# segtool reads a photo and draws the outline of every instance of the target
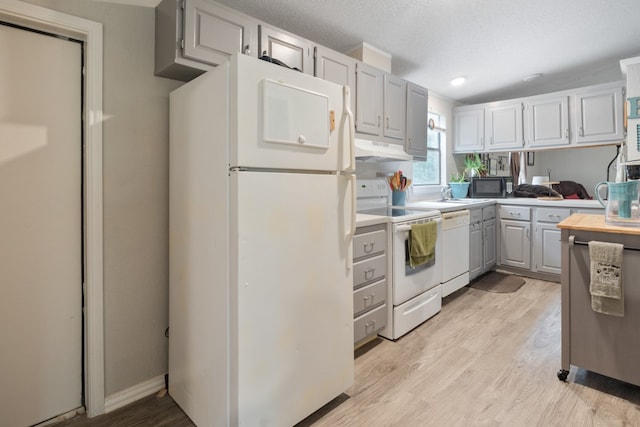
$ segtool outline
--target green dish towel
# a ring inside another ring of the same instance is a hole
[[[409,241],[409,263],[411,267],[416,267],[431,261],[435,256],[435,248],[437,237],[437,223],[434,221],[418,224],[412,224]]]

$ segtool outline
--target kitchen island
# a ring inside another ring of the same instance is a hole
[[[565,381],[572,365],[636,385],[640,385],[640,370],[637,365],[640,360],[640,335],[637,330],[640,323],[640,285],[637,280],[640,275],[640,228],[612,226],[606,224],[603,215],[574,214],[560,222],[562,248],[561,253],[562,348],[561,357],[561,369],[558,373],[558,379]],[[589,249],[588,244],[591,240],[624,244],[621,271],[624,305],[624,313],[623,317],[597,312],[592,309],[590,288],[591,274]]]

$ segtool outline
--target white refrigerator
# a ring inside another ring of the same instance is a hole
[[[285,426],[295,424],[346,390],[354,381],[352,282],[351,250],[355,224],[355,187],[353,147],[353,122],[347,88],[244,55],[235,55],[227,62],[170,93],[170,265],[169,394],[198,426]]]

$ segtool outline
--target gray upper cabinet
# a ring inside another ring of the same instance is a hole
[[[623,99],[623,90],[621,86],[616,87],[581,91],[576,93],[575,103],[576,105],[576,118],[575,122],[576,130],[576,143],[581,144],[596,143],[606,141],[621,141],[624,137],[622,108],[624,104]]]
[[[529,147],[545,147],[569,145],[570,141],[569,128],[569,96],[561,96],[538,98],[532,99],[525,102],[525,114],[524,118],[525,122],[526,144]]]
[[[257,49],[257,21],[248,16],[213,2],[202,0],[163,0],[156,8],[155,75],[188,81],[228,59],[231,54],[239,52],[255,56]]]
[[[307,74],[314,75],[314,70],[312,52],[313,48],[313,44],[309,41],[279,29],[274,28],[261,24],[259,27],[259,52],[258,57],[264,56],[268,56],[283,63],[288,67],[297,69]]]
[[[489,151],[507,151],[510,149],[522,148],[524,144],[522,120],[522,112],[523,106],[520,101],[513,102],[509,101],[507,102],[497,102],[491,104],[485,108],[485,140],[487,145],[484,147]]]
[[[341,85],[346,85],[350,87],[351,91],[351,110],[355,113],[356,92],[355,94],[356,82],[356,66],[357,60],[351,57],[322,46],[315,46],[314,60],[315,68],[314,76]]]
[[[358,62],[356,66],[356,83],[357,87],[356,112],[356,129],[358,133],[363,133],[373,135],[381,135],[383,107],[383,79],[384,74],[381,70],[363,63]]]
[[[466,106],[456,108],[454,114],[454,123],[455,127],[454,138],[454,152],[475,152],[484,150],[484,108],[481,106]]]
[[[406,81],[359,61],[356,65],[356,131],[361,134],[365,134],[367,138],[375,135],[375,139],[397,144],[404,144],[406,131],[407,85]]]
[[[421,159],[426,159],[427,153],[427,128],[428,106],[428,90],[419,86],[408,82],[407,87],[406,125],[406,134],[405,151],[416,158]]]
[[[383,132],[384,136],[404,141],[406,126],[406,100],[407,95],[406,91],[407,85],[406,81],[396,76],[385,74],[384,77],[383,106],[384,116],[384,127]]]

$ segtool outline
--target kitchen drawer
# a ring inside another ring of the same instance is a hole
[[[482,218],[485,222],[487,220],[494,219],[496,216],[496,207],[497,206],[493,205],[491,206],[487,206],[483,208],[482,209]]]
[[[543,222],[558,223],[571,215],[571,210],[568,208],[537,208],[537,222]]]
[[[398,306],[393,308],[393,320],[394,324],[393,339],[397,339],[436,314],[441,310],[442,298],[441,284],[435,287],[412,299]]]
[[[500,206],[500,218],[503,219],[521,220],[526,221],[530,221],[531,217],[531,208],[529,207],[518,206],[508,205]]]
[[[378,230],[370,232],[355,235],[353,241],[353,256],[354,260],[367,256],[371,256],[377,254],[386,252],[387,240],[386,230]]]
[[[354,273],[353,273],[354,289],[361,285],[373,282],[384,278],[386,274],[386,255],[382,254],[373,258],[366,259],[362,261],[354,263]]]
[[[471,224],[479,222],[481,222],[483,217],[483,209],[481,208],[476,208],[478,209],[474,209],[470,210],[470,222]]]
[[[369,336],[381,330],[386,326],[387,316],[387,309],[386,304],[384,304],[354,319],[354,344]]]
[[[387,288],[386,279],[380,281],[360,288],[354,291],[353,296],[354,317],[356,317],[365,311],[385,302]]]

